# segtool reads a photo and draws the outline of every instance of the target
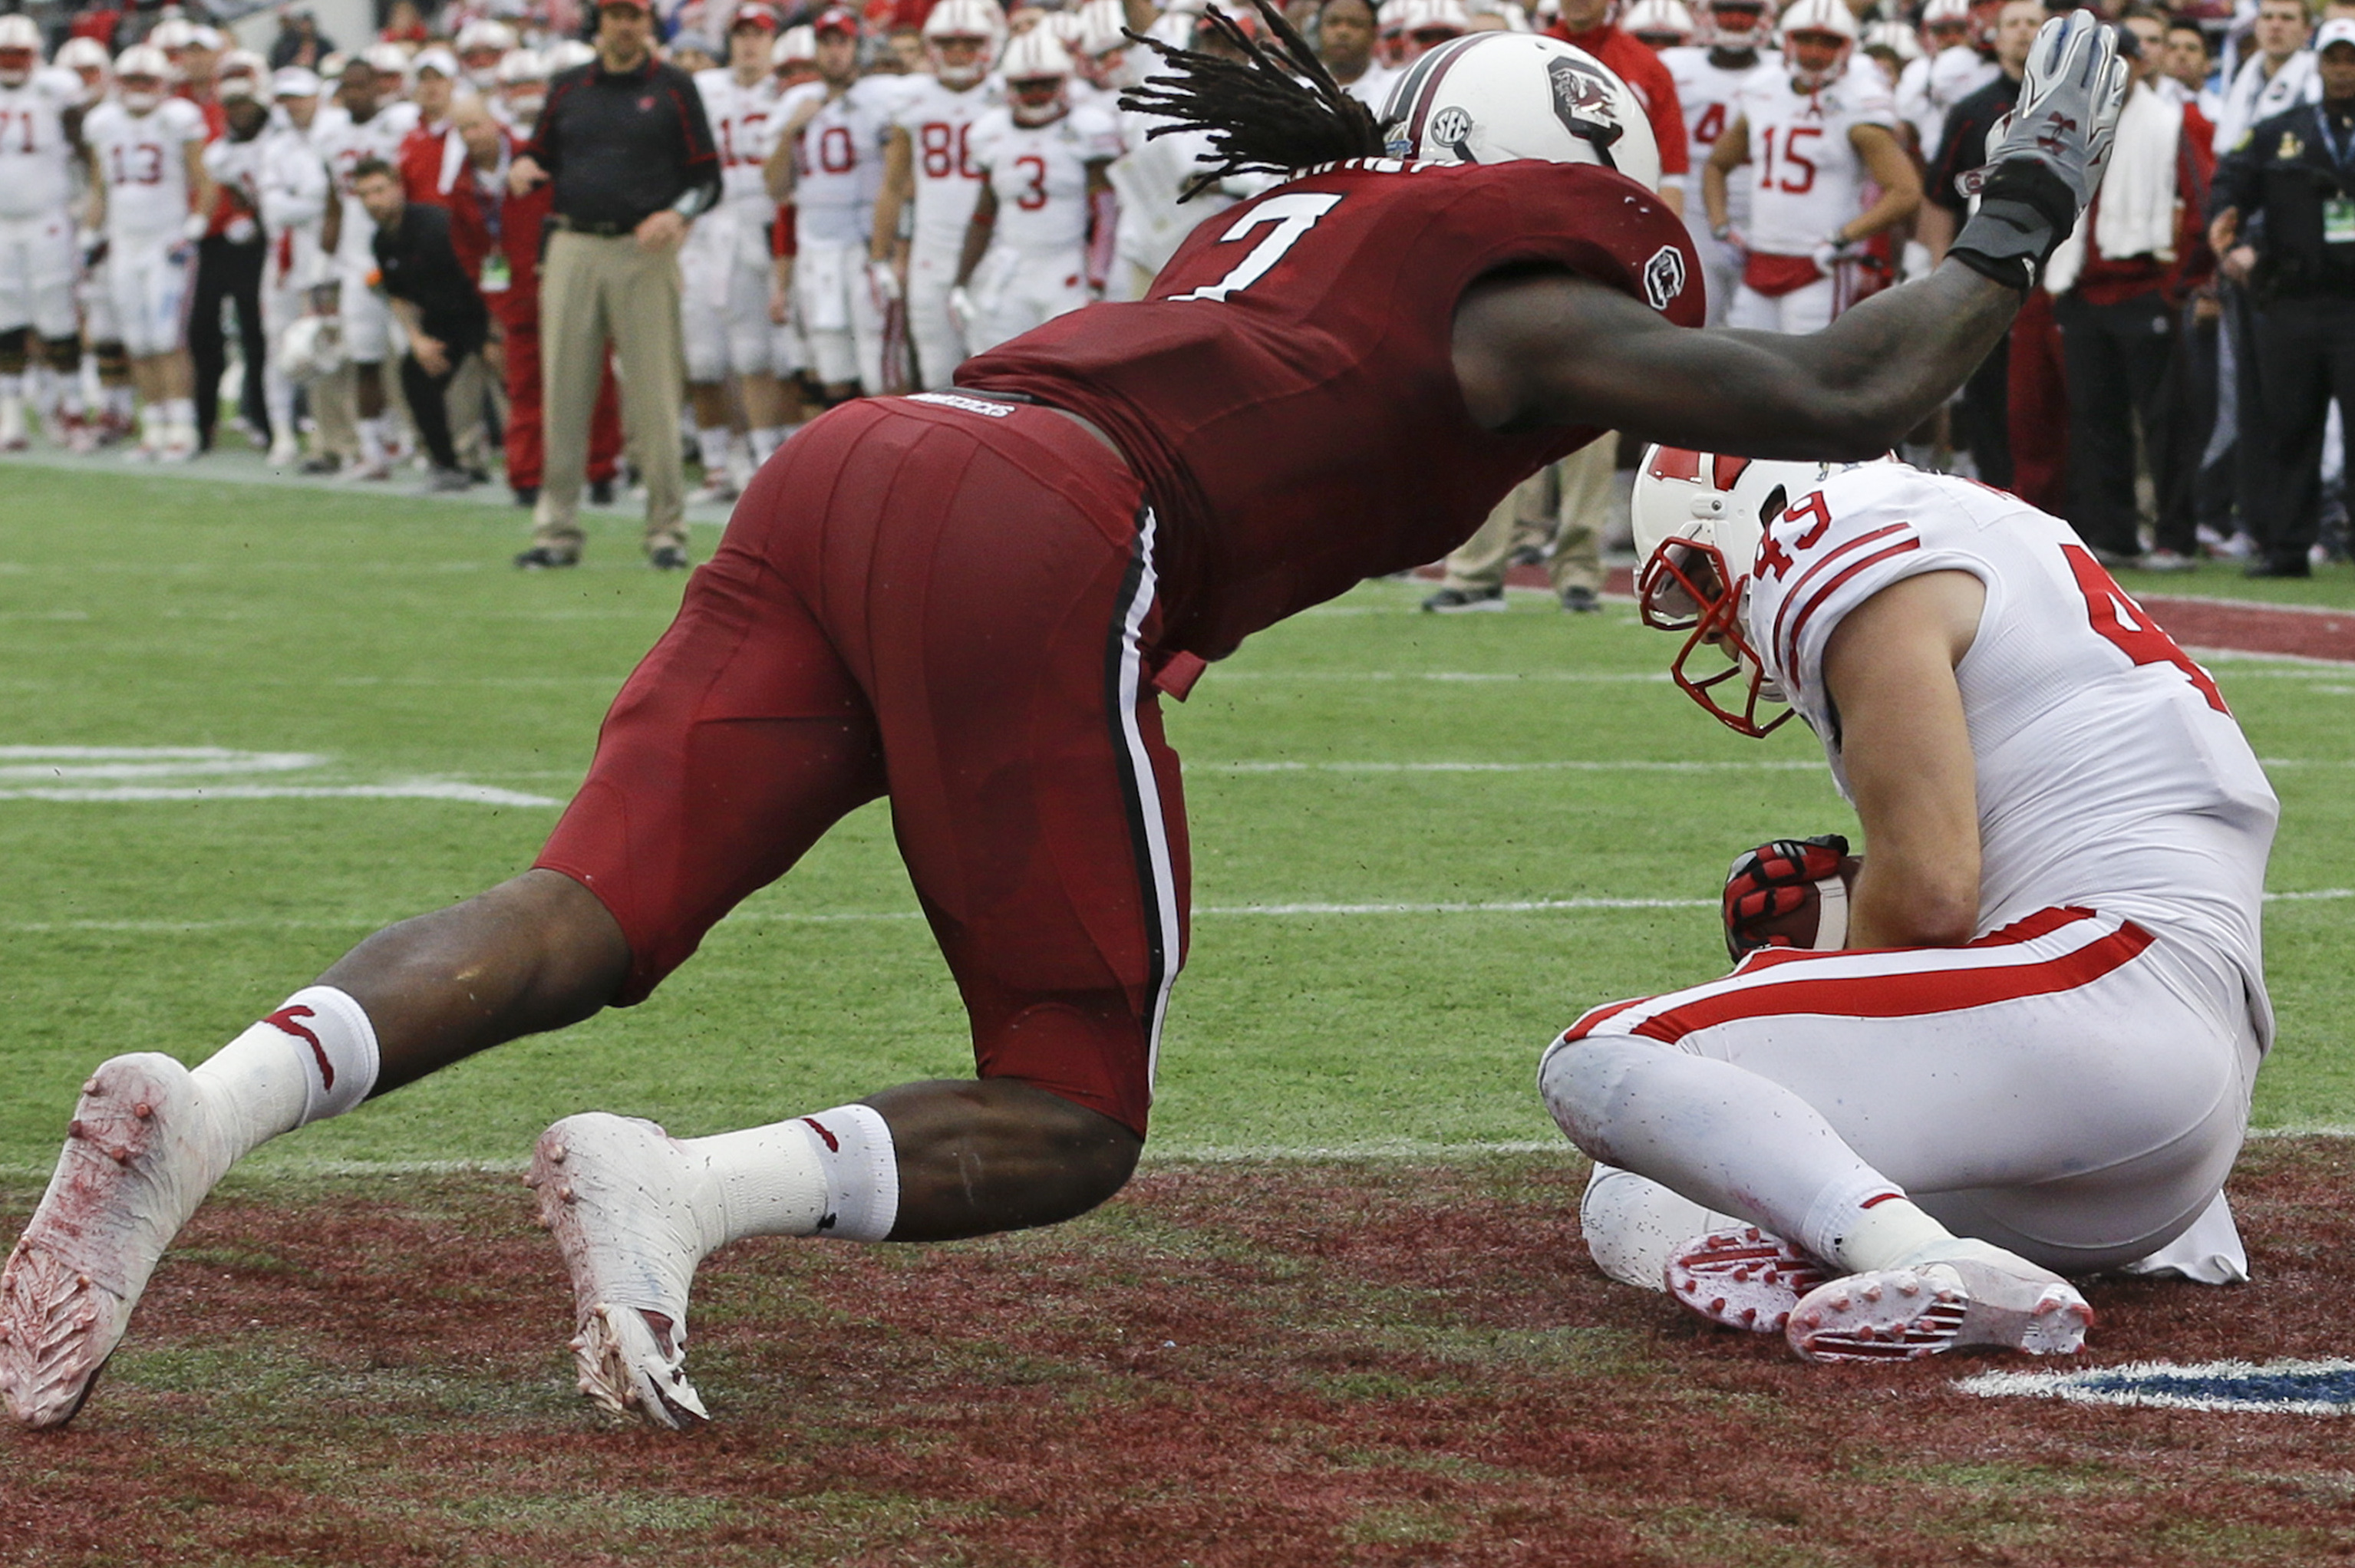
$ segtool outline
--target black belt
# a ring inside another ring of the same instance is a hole
[[[598,238],[621,238],[634,235],[636,225],[613,222],[587,222],[568,217],[562,215],[553,215],[549,221],[551,227],[561,231]]]

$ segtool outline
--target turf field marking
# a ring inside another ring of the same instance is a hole
[[[221,747],[150,747],[0,745],[0,799],[84,803],[337,799],[420,799],[508,807],[560,808],[561,800],[490,786],[428,778],[341,785],[143,782],[148,780],[227,775],[281,774],[306,771],[329,764],[331,758],[305,753],[239,751]]]
[[[144,747],[0,746],[0,781],[35,780],[122,780],[191,775],[267,773],[302,770],[324,765],[329,758],[313,754],[234,751],[218,747]]]
[[[378,800],[431,800],[506,807],[560,808],[564,800],[486,786],[439,780],[419,780],[397,783],[342,786],[124,786],[81,788],[0,789],[0,800],[21,800],[80,803],[140,803],[175,801],[357,799]]]
[[[1434,672],[1276,670],[1215,670],[1209,675],[1219,681],[1372,682],[1494,683],[1546,683],[1608,684],[1641,683],[1668,684],[1672,678],[1668,672],[1594,672],[1591,671],[1487,672],[1439,671]]]
[[[1189,762],[1188,770],[1244,774],[1272,774],[1314,772],[1364,773],[1507,773],[1565,771],[1699,773],[1735,771],[1823,771],[1823,763],[1814,760],[1689,761],[1624,759],[1585,760],[1552,759],[1512,762],[1457,761],[1307,761],[1289,760]]]

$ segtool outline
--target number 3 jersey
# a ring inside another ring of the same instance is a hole
[[[2271,1040],[2260,947],[2260,895],[2279,806],[2216,684],[2107,575],[2067,524],[2008,494],[1966,481],[1884,461],[1837,469],[1770,523],[1754,566],[1745,624],[1768,673],[1821,739],[1842,795],[1848,795],[1838,715],[1824,688],[1824,651],[1845,615],[1891,584],[1922,573],[1958,569],[1980,579],[1987,596],[1978,630],[1956,673],[1974,755],[1982,854],[1980,932],[2050,907],[2077,906],[2130,918],[2155,932],[2186,938],[2228,994],[2244,987],[2261,1043]]]
[[[1452,358],[1453,319],[1465,289],[1487,273],[1518,265],[1561,268],[1626,292],[1682,326],[1702,319],[1702,290],[1685,228],[1643,186],[1600,166],[1520,162],[1487,166],[1356,160],[1302,176],[1211,217],[1187,238],[1141,302],[1093,305],[1064,315],[965,363],[956,379],[968,387],[1019,392],[1087,418],[1109,433],[1144,482],[1156,516],[1164,650],[1222,658],[1252,632],[1375,576],[1434,560],[1470,535],[1515,483],[1600,433],[1582,427],[1492,434],[1468,417]]]

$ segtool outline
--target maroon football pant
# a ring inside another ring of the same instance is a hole
[[[621,1005],[643,1000],[735,904],[787,871],[837,820],[888,793],[900,852],[968,1010],[980,1075],[1023,1080],[1145,1131],[1161,1017],[1185,945],[1188,871],[1178,772],[1144,662],[1158,627],[1148,513],[1135,477],[1115,455],[1065,416],[1035,408],[871,398],[837,408],[791,440],[744,494],[717,555],[691,577],[677,619],[629,679],[606,718],[590,774],[536,863],[571,875],[596,894],[619,921],[633,955]]]

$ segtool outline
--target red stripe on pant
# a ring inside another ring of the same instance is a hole
[[[1964,1010],[2080,988],[2113,972],[2143,952],[2154,938],[2129,921],[2107,936],[2056,959],[2026,964],[1796,980],[1721,992],[1660,1013],[1637,1026],[1634,1033],[1668,1044],[1707,1028],[1746,1018],[1808,1013],[1864,1018],[1915,1016]]]

